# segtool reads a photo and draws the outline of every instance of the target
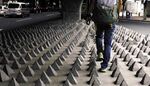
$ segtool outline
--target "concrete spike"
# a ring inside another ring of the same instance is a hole
[[[17,58],[14,53],[10,53],[10,56],[7,58],[12,61],[17,60]]]
[[[24,83],[28,82],[28,80],[21,71],[20,71],[18,75],[17,76],[16,81],[17,79],[18,83]]]
[[[15,73],[13,69],[8,65],[7,64],[3,67],[3,71],[9,76],[12,76],[10,75]]]
[[[72,73],[70,72],[68,76],[67,77],[67,78],[70,82],[72,84],[77,84],[78,83],[76,79]]]
[[[44,65],[45,64],[45,60],[44,62],[43,58],[40,58],[39,57],[38,62],[40,65]]]
[[[123,51],[122,47],[121,49],[120,47],[117,53],[117,55],[120,55]]]
[[[140,83],[143,85],[150,85],[150,76],[147,74],[145,74]]]
[[[68,79],[67,79],[63,85],[64,86],[73,86]]]
[[[32,69],[35,70],[40,70],[41,68],[40,64],[36,61],[35,61],[32,66]]]
[[[89,78],[91,79],[86,83],[91,84],[95,81],[96,77],[97,76],[93,75]]]
[[[79,74],[77,70],[75,69],[77,68],[73,68],[71,71],[72,73],[75,77],[79,77]]]
[[[96,67],[95,67],[90,71],[89,76],[90,76],[94,75],[98,77],[98,73]]]
[[[60,66],[64,65],[63,64],[62,60],[59,58],[56,60],[56,63]]]
[[[150,58],[146,63],[145,65],[146,67],[150,67]]]
[[[11,78],[13,79],[9,82],[8,86],[20,86],[18,82],[17,82],[15,78]]]
[[[56,52],[53,47],[52,49],[51,47],[51,51],[50,52],[54,55]]]
[[[52,64],[52,68],[53,66],[54,70],[58,71],[56,70],[60,70],[60,68],[56,61]]]
[[[63,55],[61,55],[60,58],[62,61],[66,61],[66,57]]]
[[[139,51],[136,57],[137,58],[139,58],[143,56],[143,52],[141,51]]]
[[[49,48],[48,47],[48,46],[45,42],[43,45],[44,50],[45,49]]]
[[[25,77],[26,76],[30,76],[28,77],[34,76],[35,72],[33,70],[30,66],[27,66],[24,72]]]
[[[115,70],[115,69],[117,66],[117,61],[118,63],[117,58],[113,61],[112,65],[111,65],[109,70],[111,71]]]
[[[147,56],[144,56],[140,57],[140,62],[141,64],[145,64],[149,59],[149,57]]]
[[[19,62],[21,64],[26,64],[28,62],[22,57],[20,57]]]
[[[99,80],[96,78],[92,84],[91,86],[100,86],[101,85]]]
[[[53,82],[51,80],[45,72],[43,72],[41,76],[41,80],[46,84]]]
[[[0,69],[0,82],[8,81],[10,78],[4,71]]]
[[[126,54],[125,50],[123,50],[120,56],[120,58],[124,58],[127,54]]]
[[[0,64],[5,65],[5,64],[9,64],[10,61],[9,61],[7,57],[3,57],[3,58],[0,63]]]
[[[128,54],[124,57],[123,61],[125,62],[129,61],[131,57],[130,54]]]
[[[123,80],[120,85],[121,86],[128,86],[125,80]]]
[[[132,58],[128,61],[127,66],[131,66],[134,62],[133,58]]]
[[[79,64],[77,63],[76,62],[73,66],[73,68],[76,68],[77,70],[81,70],[81,68]]]
[[[113,71],[111,75],[111,77],[117,77],[118,76],[120,72],[118,67],[116,67]]]
[[[139,69],[139,68],[136,62],[134,62],[129,68],[130,71],[138,71]]]
[[[44,49],[42,45],[38,48],[40,51],[44,51]]]
[[[57,76],[57,73],[51,65],[49,65],[47,71],[46,69],[46,74],[49,76]]]
[[[40,53],[40,50],[37,48],[35,48],[34,51],[37,55],[38,54]]]
[[[145,47],[147,48],[143,51],[146,53],[148,53],[150,50],[150,48],[149,47]]]
[[[33,49],[30,53],[31,56],[33,57],[37,57],[37,55],[34,51]]]
[[[13,63],[11,68],[13,69],[17,69],[21,68],[21,66],[16,59]]]
[[[150,40],[148,40],[145,45],[150,47]]]
[[[122,82],[124,80],[122,75],[121,74],[120,72],[118,76],[117,77],[117,78],[114,83],[117,85],[120,85]]]
[[[42,58],[43,58],[44,61],[49,61],[51,59],[46,55],[48,54],[43,54]]]
[[[23,48],[21,48],[20,51],[21,54],[24,54],[28,52]]]
[[[33,59],[31,55],[28,53],[27,53],[25,57],[24,56],[25,60],[30,61]]]
[[[71,51],[68,49],[65,50],[68,56],[69,55],[71,54]]]
[[[143,77],[145,74],[145,72],[142,66],[138,71],[137,71],[135,76],[138,77]]]
[[[78,63],[81,67],[82,64],[81,60],[78,58],[77,58],[75,62],[76,63]]]
[[[59,50],[57,46],[54,46],[54,49],[57,53],[58,51]]]
[[[17,57],[21,57],[22,55],[18,49],[15,53],[14,51],[15,56]]]
[[[78,58],[83,62],[84,62],[84,58],[81,54]]]
[[[132,53],[132,55],[137,55],[138,53],[138,52],[137,48],[135,48]]]
[[[51,52],[49,51],[47,52],[46,53],[46,54],[49,58],[53,56]]]
[[[35,81],[35,86],[46,86],[42,80],[41,79],[37,79],[39,80]]]

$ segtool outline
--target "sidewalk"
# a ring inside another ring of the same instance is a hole
[[[123,17],[123,19],[120,15],[120,21],[129,21],[142,22],[150,22],[150,17],[147,17],[146,21],[145,19],[144,21],[142,16],[133,16],[129,18]]]

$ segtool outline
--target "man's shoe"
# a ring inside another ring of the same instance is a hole
[[[107,71],[107,68],[101,68],[97,71],[104,73]]]
[[[102,61],[103,59],[103,54],[104,53],[100,52],[97,57],[96,61]]]

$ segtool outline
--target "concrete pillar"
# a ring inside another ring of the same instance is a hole
[[[63,13],[62,11],[63,15],[62,13],[63,19],[64,20],[66,21],[67,20],[75,21],[81,19],[81,7],[83,0],[62,0],[62,7]]]

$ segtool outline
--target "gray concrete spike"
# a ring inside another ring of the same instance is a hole
[[[42,58],[43,58],[44,61],[49,61],[51,59],[46,55],[48,54],[43,54]]]
[[[87,70],[90,71],[94,68],[93,67],[97,66],[96,65],[96,61],[91,61],[89,65],[87,66],[89,66]]]
[[[94,75],[98,77],[98,73],[96,67],[95,67],[90,71],[89,76],[90,76]]]
[[[54,48],[53,49],[52,47],[50,52],[54,55],[56,52]]]
[[[15,56],[17,57],[21,57],[22,55],[18,49],[15,53],[14,51]]]
[[[40,50],[37,48],[35,48],[34,51],[37,55],[38,54],[40,53]]]
[[[150,67],[150,58],[146,63],[145,65],[146,67]]]
[[[132,55],[137,55],[138,53],[138,52],[137,48],[135,48],[132,53]]]
[[[48,47],[48,46],[45,42],[43,45],[43,49],[47,49]]]
[[[84,62],[84,58],[81,54],[78,58],[83,62]]]
[[[81,70],[81,68],[79,64],[77,63],[76,62],[73,66],[73,68],[76,68],[77,70]]]
[[[68,49],[65,50],[68,56],[69,55],[71,54],[71,51]]]
[[[137,71],[135,76],[138,77],[142,77],[146,74],[142,66],[138,71]]]
[[[36,60],[32,66],[32,69],[35,70],[40,70],[41,68],[40,64],[39,64]]]
[[[46,53],[46,54],[49,58],[53,56],[51,52],[49,51],[47,52]]]
[[[21,54],[24,54],[28,52],[23,48],[21,48],[20,51]]]
[[[121,86],[128,86],[125,80],[123,80],[120,85]]]
[[[117,77],[117,78],[114,83],[117,85],[120,85],[124,79],[123,78],[122,74],[120,72],[118,76]]]
[[[38,48],[40,51],[44,51],[44,49],[42,45]]]
[[[30,61],[33,59],[31,55],[28,53],[27,53],[25,57],[24,56],[25,60]]]
[[[41,80],[46,84],[53,82],[51,80],[45,72],[43,72],[41,76]]]
[[[46,86],[42,80],[41,79],[37,79],[39,80],[35,81],[35,86]]]
[[[27,45],[24,47],[26,51],[30,51],[32,49]]]
[[[8,86],[20,86],[18,82],[17,82],[15,78],[11,78],[13,79],[9,82]]]
[[[93,83],[97,77],[94,75],[93,74],[90,78],[90,79],[87,83],[91,85]]]
[[[3,57],[3,58],[0,63],[0,64],[5,65],[5,64],[9,64],[10,62],[7,57]]]
[[[114,50],[114,52],[117,52],[119,50],[119,46],[117,46]]]
[[[109,70],[112,71],[116,68],[118,63],[116,62],[118,62],[117,59],[117,57],[112,63],[112,65],[111,65]]]
[[[60,68],[56,61],[52,64],[52,68],[53,66],[54,70],[58,71],[56,70],[60,70]]]
[[[92,84],[91,86],[100,86],[101,85],[99,80],[96,78]]]
[[[73,86],[68,79],[67,79],[63,85],[64,86]]]
[[[68,76],[67,77],[67,78],[70,82],[72,84],[77,84],[78,83],[76,79],[72,73],[70,72]]]
[[[124,63],[125,62],[129,61],[131,57],[130,54],[127,54],[123,59]]]
[[[150,85],[150,76],[147,74],[145,74],[140,83],[143,85]]]
[[[145,45],[150,47],[150,40],[148,40]]]
[[[146,53],[148,53],[150,50],[150,48],[149,47],[145,47],[147,48],[143,51]]]
[[[63,55],[61,55],[60,58],[62,61],[66,61],[66,57]]]
[[[14,53],[10,53],[10,56],[7,58],[12,61],[17,60],[17,58]]]
[[[79,74],[76,68],[74,68],[71,70],[72,74],[76,77],[79,77]]]
[[[139,69],[139,68],[136,62],[134,62],[129,68],[130,71],[138,71]]]
[[[81,60],[78,58],[77,58],[75,62],[76,63],[78,63],[81,67],[82,64]]]
[[[129,52],[131,53],[135,50],[133,49],[137,49],[133,47],[133,46],[131,48],[130,46]]]
[[[143,51],[147,48],[146,47],[144,44],[141,48],[142,52]]]
[[[28,62],[22,57],[20,57],[19,62],[21,64],[26,64]]]
[[[123,58],[128,54],[124,51],[126,50],[123,50],[120,56],[120,58]]]
[[[113,71],[111,75],[111,77],[117,77],[118,76],[120,72],[118,67],[116,67]]]
[[[143,56],[141,57],[140,58],[140,63],[145,64],[149,59],[149,57],[147,56]]]
[[[46,74],[49,76],[57,76],[57,73],[51,65],[49,65],[46,71]]]
[[[56,60],[56,63],[60,66],[64,65],[63,64],[62,60],[59,58]]]
[[[10,75],[15,73],[13,69],[8,65],[6,65],[8,64],[4,65],[3,70],[8,76],[12,76]]]
[[[54,49],[57,53],[59,50],[57,46],[54,46]]]
[[[37,57],[37,55],[34,51],[33,49],[30,53],[31,56],[33,57]]]
[[[121,49],[120,47],[117,53],[117,55],[120,55],[123,51],[122,47]]]
[[[27,76],[26,78],[23,73],[20,71],[19,74],[18,74],[16,79],[18,83],[24,83],[28,82]]]
[[[34,76],[35,72],[33,70],[30,66],[27,66],[24,72],[25,77],[26,76],[30,76],[28,77]]]
[[[21,68],[21,66],[17,60],[15,60],[12,65],[11,68],[13,69],[17,69]]]
[[[40,65],[44,65],[46,62],[42,59],[44,58],[40,58],[39,57],[38,62]]]
[[[140,57],[144,56],[142,51],[139,51],[136,57],[136,58],[140,58]]]
[[[0,69],[0,82],[8,81],[10,78],[4,71]]]
[[[132,58],[128,61],[127,66],[131,66],[134,62],[133,58]]]

